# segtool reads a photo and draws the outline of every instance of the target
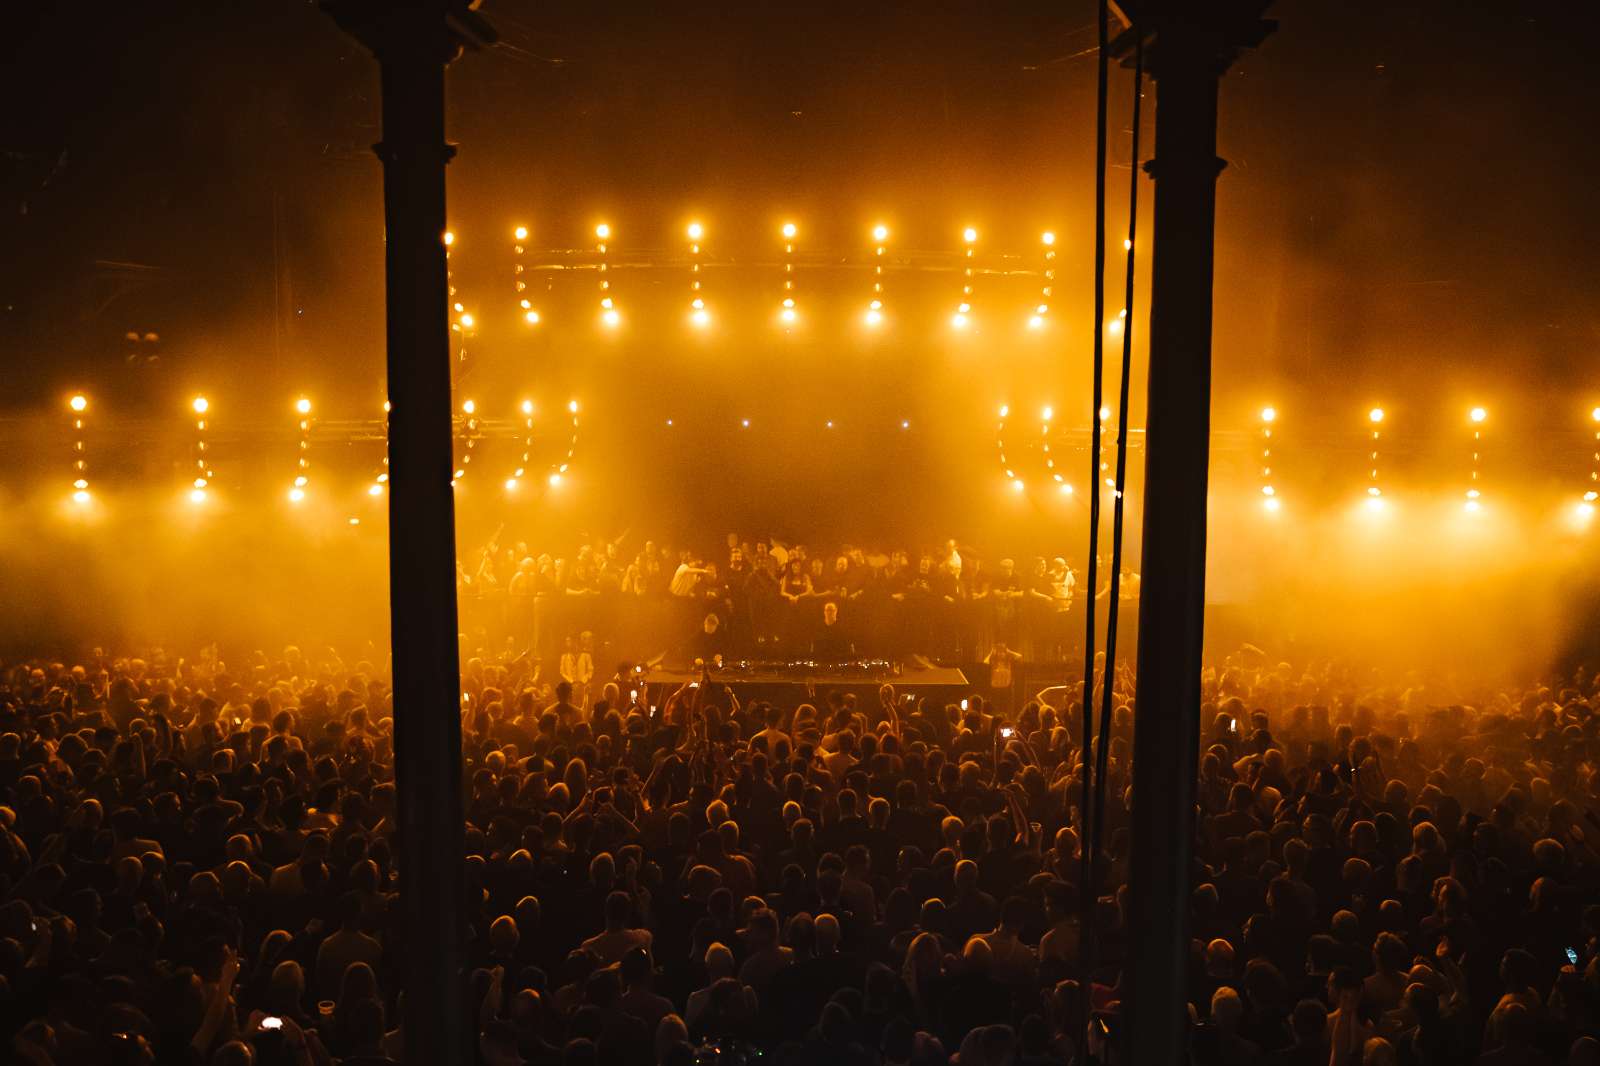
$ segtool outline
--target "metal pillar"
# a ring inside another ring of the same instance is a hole
[[[475,1031],[467,1014],[463,988],[465,901],[464,893],[462,767],[452,468],[453,440],[445,234],[445,167],[454,150],[444,140],[444,70],[465,45],[492,41],[492,30],[465,7],[438,0],[387,2],[336,0],[323,8],[373,52],[381,67],[383,140],[374,148],[384,168],[387,364],[389,409],[389,559],[401,912],[402,916],[405,1060],[416,1064],[466,1063],[475,1059]]]
[[[1155,156],[1146,167],[1155,180],[1140,623],[1134,740],[1130,927],[1140,931],[1131,944],[1125,987],[1129,1015],[1123,1026],[1132,1063],[1166,1066],[1185,1060],[1189,901],[1197,767],[1207,519],[1215,184],[1224,164],[1215,154],[1219,79],[1240,44],[1257,43],[1272,27],[1257,18],[1266,4],[1192,5],[1166,0],[1135,14],[1136,30],[1147,35],[1157,89]]]

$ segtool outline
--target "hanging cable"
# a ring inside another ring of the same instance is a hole
[[[1095,943],[1094,913],[1097,897],[1093,880],[1089,832],[1091,820],[1093,756],[1092,750],[1094,657],[1096,646],[1094,590],[1097,578],[1097,558],[1101,494],[1096,490],[1090,497],[1090,526],[1087,571],[1088,589],[1084,653],[1085,663],[1081,700],[1082,734],[1082,782],[1080,812],[1080,938],[1083,951],[1082,1012],[1080,1023],[1087,1023]],[[1104,303],[1108,66],[1108,0],[1097,0],[1097,91],[1094,260],[1094,313],[1092,406],[1090,444],[1090,484],[1098,487],[1100,479],[1100,435],[1092,428],[1098,426],[1101,405],[1104,349]]]
[[[1141,103],[1143,71],[1143,40],[1135,38],[1128,232],[1126,241],[1125,290],[1119,394],[1117,450],[1114,492],[1111,559],[1106,624],[1105,655],[1099,728],[1100,745],[1096,753],[1094,818],[1091,849],[1098,855],[1102,846],[1108,770],[1108,739],[1111,729],[1118,629],[1124,526],[1127,444],[1129,432],[1129,406],[1134,298]]]

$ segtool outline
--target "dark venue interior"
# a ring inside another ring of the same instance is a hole
[[[373,1066],[393,1062],[547,1066],[1041,1066],[1045,1065],[1600,1066],[1600,415],[1595,8],[1403,1],[1067,0],[1057,4],[534,4],[521,0],[177,0],[162,5],[36,5],[11,13],[0,138],[0,718],[0,1057],[32,1066]]]

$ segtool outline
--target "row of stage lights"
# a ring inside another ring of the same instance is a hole
[[[1259,490],[1264,511],[1278,513],[1283,506],[1274,475],[1274,432],[1280,415],[1276,407],[1268,405],[1259,412],[1260,441]],[[1481,406],[1472,406],[1465,415],[1471,434],[1470,463],[1462,511],[1474,515],[1484,510],[1481,482],[1482,445],[1489,411]],[[1386,506],[1380,471],[1380,444],[1387,413],[1381,406],[1373,406],[1365,416],[1371,434],[1365,505],[1370,512],[1381,512]],[[1076,489],[1057,468],[1049,440],[1056,427],[1053,408],[1047,405],[1040,410],[1038,448],[1048,482],[1063,496],[1072,496]],[[1588,484],[1574,508],[1579,518],[1591,518],[1600,499],[1600,406],[1590,411],[1590,419],[1594,426],[1594,446]],[[1007,426],[1012,413],[1009,405],[999,406],[996,445],[1000,467],[1010,488],[1018,494],[1026,492],[1027,482],[1019,473],[1013,457],[1008,459]],[[1100,407],[1098,432],[1105,434],[1111,413],[1109,407]],[[1115,492],[1115,481],[1106,476],[1107,463],[1100,464],[1105,488]]]
[[[689,267],[689,292],[686,319],[690,328],[704,332],[714,324],[714,314],[704,286],[703,270],[706,227],[701,221],[691,221],[685,228]],[[784,222],[778,230],[783,250],[782,283],[775,312],[775,323],[788,332],[802,319],[796,291],[796,252],[800,230],[796,222]],[[887,324],[885,263],[891,230],[880,222],[870,229],[873,268],[871,292],[860,315],[863,327],[875,331]],[[625,320],[610,283],[613,226],[602,222],[595,227],[598,285],[598,323],[607,331],[619,329]],[[962,231],[962,290],[948,323],[953,331],[966,332],[975,325],[974,299],[975,263],[979,233],[969,226]],[[1048,230],[1040,235],[1043,282],[1039,300],[1026,320],[1026,329],[1039,332],[1048,325],[1055,277],[1056,235]],[[514,265],[513,294],[525,324],[538,326],[544,318],[526,294],[528,288],[523,261],[530,229],[520,224],[512,229]],[[477,329],[478,316],[456,297],[454,285],[449,288],[455,317],[450,328],[464,339]],[[1125,310],[1105,326],[1113,336],[1121,333]],[[446,231],[442,241],[449,250],[457,243],[454,231]]]
[[[197,507],[208,502],[213,474],[206,437],[211,403],[204,395],[194,397],[188,406],[194,417],[194,436],[192,444],[193,475],[188,487],[188,500]],[[88,475],[88,461],[85,434],[90,403],[86,394],[74,393],[67,401],[73,429],[72,501],[84,507],[93,501]],[[296,471],[285,494],[289,504],[298,505],[307,500],[310,488],[312,401],[302,395],[292,405],[297,418],[297,444]],[[534,446],[535,404],[526,398],[517,406],[523,423],[521,462],[504,482],[507,492],[514,492],[526,475]],[[480,436],[476,401],[463,401],[458,436],[463,439],[465,451],[452,476],[452,487],[465,477],[475,445]],[[553,465],[545,481],[552,487],[559,487],[570,468],[578,444],[579,404],[575,398],[566,404],[570,431],[564,457]],[[370,497],[381,497],[387,489],[389,460],[386,447],[381,467],[365,490]],[[386,418],[392,406],[386,400],[382,408]]]
[[[1275,432],[1280,414],[1275,406],[1265,406],[1259,413],[1260,454],[1259,487],[1263,509],[1272,514],[1282,510],[1282,500],[1275,479]],[[206,503],[213,475],[207,442],[209,399],[196,395],[189,406],[194,416],[193,472],[188,499],[197,506]],[[67,400],[73,429],[72,499],[81,506],[91,501],[85,429],[90,400],[80,392]],[[1468,514],[1482,511],[1481,460],[1488,410],[1480,405],[1468,409],[1465,420],[1471,432],[1470,461],[1462,508]],[[310,456],[313,404],[304,395],[294,402],[298,430],[296,470],[286,495],[292,505],[306,500],[310,481]],[[1381,473],[1381,441],[1387,414],[1382,406],[1373,406],[1365,416],[1370,435],[1365,506],[1375,513],[1386,507]],[[469,398],[462,403],[457,435],[463,440],[463,451],[452,475],[452,486],[464,478],[470,469],[475,445],[483,437],[477,403]],[[1049,439],[1056,428],[1052,406],[1040,410],[1038,447],[1048,482],[1063,496],[1072,496],[1076,490],[1057,467]],[[535,405],[525,398],[517,407],[522,423],[520,462],[503,483],[507,492],[515,492],[527,477],[534,443]],[[1590,411],[1594,442],[1587,487],[1575,505],[1579,517],[1592,517],[1600,497],[1600,406]],[[1026,492],[1027,482],[1008,453],[1007,436],[1010,405],[1001,405],[996,433],[999,464],[1013,492]],[[571,466],[579,438],[579,404],[575,399],[568,402],[569,436],[563,459],[553,465],[545,479],[551,487],[559,487]],[[366,491],[373,497],[383,496],[388,479],[388,455]],[[1105,434],[1111,411],[1103,406],[1099,412],[1099,433]],[[1115,490],[1103,463],[1100,471],[1106,487]],[[902,418],[899,429],[910,430],[911,421]],[[741,428],[750,429],[750,419],[740,419]],[[386,415],[390,408],[387,400],[382,407]],[[824,427],[834,429],[832,419]]]

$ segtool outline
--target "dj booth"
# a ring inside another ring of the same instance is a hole
[[[845,663],[789,662],[734,662],[711,668],[710,685],[731,687],[742,701],[765,698],[795,699],[796,691],[814,690],[820,695],[825,690],[856,692],[858,700],[867,699],[875,703],[878,687],[889,682],[903,695],[933,695],[937,690],[966,687],[969,683],[964,673],[958,668],[893,663],[883,660],[864,660]],[[700,670],[656,668],[638,676],[640,681],[649,686],[659,685],[669,690],[702,679]]]

